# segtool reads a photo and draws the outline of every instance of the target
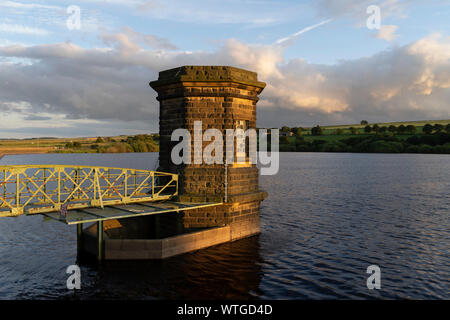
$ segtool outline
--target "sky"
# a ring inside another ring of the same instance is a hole
[[[104,136],[158,132],[159,107],[155,92],[147,84],[157,79],[159,71],[183,65],[228,65],[256,71],[260,80],[267,83],[257,105],[257,127],[305,126],[359,123],[362,119],[374,122],[450,119],[450,0],[195,0],[159,0],[5,1],[0,0],[0,138]]]

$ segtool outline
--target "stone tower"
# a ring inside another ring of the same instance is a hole
[[[199,164],[174,164],[171,159],[171,150],[179,141],[171,142],[171,135],[175,129],[186,128],[194,138],[194,121],[202,121],[202,132],[210,128],[219,129],[225,138],[225,130],[240,128],[246,130],[250,128],[256,129],[256,102],[266,83],[258,81],[256,73],[230,66],[184,66],[160,72],[158,80],[150,82],[150,86],[157,91],[160,104],[160,136],[159,171],[179,173],[180,189],[179,202],[224,202],[219,206],[185,211],[182,222],[185,228],[200,228],[229,225],[231,234],[229,239],[234,240],[256,234],[260,232],[259,215],[260,202],[267,196],[266,192],[260,190],[258,180],[259,173],[255,164],[248,163],[216,164],[207,164],[203,161]],[[191,159],[194,159],[194,141],[191,146]],[[202,149],[206,146],[212,142],[203,142]],[[224,146],[224,158],[226,153]]]

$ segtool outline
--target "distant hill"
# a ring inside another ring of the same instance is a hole
[[[430,120],[410,121],[388,122],[377,122],[373,123],[369,122],[369,125],[373,125],[376,124],[380,126],[388,126],[392,125],[396,126],[405,125],[405,126],[409,125],[413,125],[417,127],[421,127],[428,123],[432,125],[436,124],[440,124],[445,125],[450,123],[450,119],[446,120]],[[360,123],[356,124],[337,125],[321,126],[322,128],[327,129],[348,128],[352,127],[359,128],[365,127],[367,125],[362,125]],[[310,130],[311,127],[306,128]]]

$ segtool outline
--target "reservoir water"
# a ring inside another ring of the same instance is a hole
[[[213,299],[217,298],[234,299],[450,299],[450,155],[398,154],[296,153],[280,153],[280,172],[274,176],[261,176],[260,186],[270,194],[261,207],[261,235],[160,261],[135,261],[109,262],[99,267],[89,264],[81,265],[81,291],[73,292],[66,289],[66,267],[76,263],[76,227],[46,220],[41,216],[25,216],[0,219],[0,299]],[[0,165],[13,164],[64,164],[110,166],[152,170],[156,168],[157,153],[132,153],[128,154],[51,154],[6,156],[0,160]],[[381,270],[381,290],[368,290],[366,268],[371,265],[378,265]]]

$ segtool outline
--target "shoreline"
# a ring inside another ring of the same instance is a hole
[[[37,151],[31,152],[23,152],[17,151],[19,152],[6,152],[0,153],[0,161],[4,156],[13,155],[17,155],[34,154],[45,154],[50,152],[41,152]]]
[[[422,154],[447,155],[450,153],[431,153],[409,152],[358,152],[338,151],[279,151],[279,153],[327,153],[358,154],[411,154],[409,155]],[[4,156],[13,155],[22,155],[45,154],[63,154],[56,152],[18,152],[16,153],[0,153],[0,161]],[[102,154],[106,154],[129,153],[141,153],[139,152],[106,152]],[[76,152],[72,153],[68,152],[64,154],[76,154],[81,152]],[[148,153],[147,151],[142,153]]]

